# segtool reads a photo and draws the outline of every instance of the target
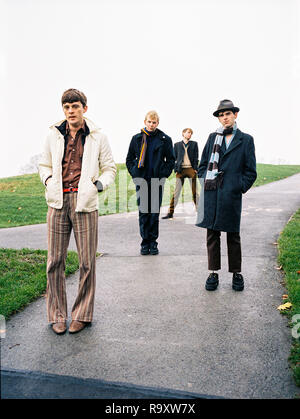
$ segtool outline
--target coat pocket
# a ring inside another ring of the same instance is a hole
[[[142,168],[138,168],[138,164],[136,161],[135,163],[131,169],[131,170],[130,174],[133,179],[136,178],[142,178],[144,174],[145,171],[143,167]]]
[[[170,175],[172,171],[171,169],[171,172],[166,162],[162,162],[161,166],[160,167],[159,174],[159,178],[168,178]]]
[[[57,204],[59,200],[60,194],[60,188],[58,183],[51,177],[47,182],[45,194],[46,198],[46,201],[48,205],[55,204]]]
[[[233,194],[233,196],[239,196],[242,192],[242,179],[240,174],[226,174],[225,172],[223,183],[223,189],[224,189],[229,193]]]
[[[98,191],[96,186],[90,179],[79,185],[78,198],[77,204],[81,211],[82,210],[92,210],[98,208]]]

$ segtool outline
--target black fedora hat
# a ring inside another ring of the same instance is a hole
[[[219,113],[224,111],[227,110],[232,110],[234,113],[239,112],[240,109],[237,107],[235,107],[232,101],[227,99],[223,99],[225,100],[221,100],[217,109],[213,114],[216,117],[218,117]]]

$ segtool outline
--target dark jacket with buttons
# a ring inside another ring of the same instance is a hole
[[[179,141],[181,142],[177,142],[174,144],[175,164],[174,171],[181,174],[182,168],[181,166],[182,164],[185,152],[185,148],[183,141]],[[198,154],[199,156],[198,147],[198,143],[195,141],[190,140],[188,143],[187,153],[193,169],[197,171],[198,165]]]
[[[173,146],[171,138],[159,129],[157,128],[155,138],[156,136],[155,146],[152,158],[152,178],[168,178],[173,170],[175,160],[173,152]],[[132,137],[126,159],[126,166],[132,178],[146,178],[147,167],[138,168],[138,163],[140,155],[142,142],[142,133],[138,133]]]

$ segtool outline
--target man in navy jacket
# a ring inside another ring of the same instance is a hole
[[[137,198],[139,209],[139,220],[140,234],[142,238],[141,247],[141,254],[144,255],[150,254],[154,255],[158,254],[158,245],[157,241],[159,233],[159,215],[162,198],[165,179],[169,177],[174,167],[173,143],[170,137],[157,128],[159,121],[159,117],[156,111],[151,111],[146,114],[144,123],[145,125],[141,132],[133,136],[129,146],[126,162],[127,168],[136,186]]]

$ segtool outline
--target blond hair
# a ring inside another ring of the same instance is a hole
[[[193,130],[190,128],[185,128],[182,132],[182,136],[186,131],[190,131],[191,133],[192,134],[193,134]]]
[[[147,119],[148,118],[152,120],[155,119],[158,121],[159,121],[159,117],[158,113],[154,110],[152,110],[148,112],[147,113],[145,117],[145,122]]]

